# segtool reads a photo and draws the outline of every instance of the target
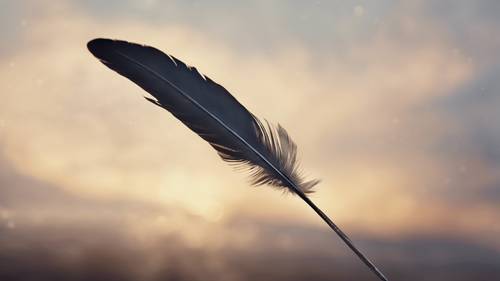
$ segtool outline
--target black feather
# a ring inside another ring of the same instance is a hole
[[[106,39],[96,39],[89,42],[87,46],[91,53],[107,66],[131,80],[152,95],[156,99],[146,98],[150,102],[166,109],[193,131],[209,143],[225,161],[250,171],[251,180],[254,185],[267,184],[289,190],[296,194],[310,206],[340,237],[355,254],[382,280],[387,280],[383,274],[357,249],[346,235],[306,196],[318,180],[305,181],[300,175],[297,159],[297,147],[284,128],[280,126],[273,127],[266,120],[265,125],[244,107],[223,87],[200,73],[193,67],[188,66],[181,61],[152,47],[122,41]]]

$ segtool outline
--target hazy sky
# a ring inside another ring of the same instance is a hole
[[[0,280],[233,280],[374,280],[372,275],[301,200],[268,187],[251,188],[244,174],[234,172],[211,148],[167,112],[144,101],[142,89],[101,65],[86,49],[86,42],[97,37],[122,39],[154,46],[192,65],[228,89],[243,104],[258,117],[283,125],[298,145],[303,168],[309,176],[323,179],[311,198],[342,227],[393,280],[491,280],[500,275],[500,109],[500,16],[499,1],[137,1],[0,1]]]

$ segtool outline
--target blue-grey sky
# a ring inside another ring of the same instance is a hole
[[[48,279],[193,280],[288,280],[372,279],[369,272],[299,199],[268,188],[250,188],[244,176],[231,170],[208,146],[167,113],[144,102],[142,90],[99,64],[86,50],[86,42],[97,37],[117,38],[152,45],[194,66],[224,86],[257,116],[283,125],[297,143],[303,167],[307,174],[323,180],[312,197],[394,280],[477,280],[499,276],[500,194],[500,79],[500,25],[498,1],[277,1],[32,1],[0,1],[0,247],[0,277],[15,280],[31,280],[32,274]],[[21,270],[14,265],[23,265],[30,270]]]

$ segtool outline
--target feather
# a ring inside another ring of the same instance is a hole
[[[315,180],[305,180],[301,175],[297,157],[297,147],[284,128],[279,125],[273,126],[267,121],[263,122],[258,119],[242,105],[223,87],[202,74],[194,67],[189,66],[176,58],[151,47],[123,41],[106,39],[93,39],[87,46],[90,52],[108,67],[131,80],[155,98],[145,98],[156,105],[164,108],[211,145],[222,159],[239,168],[249,171],[251,183],[255,185],[267,184],[296,194],[308,204],[382,280],[386,280],[380,271],[356,248],[345,234],[306,196],[319,181]]]

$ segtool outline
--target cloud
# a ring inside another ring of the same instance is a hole
[[[36,4],[36,13],[30,13],[24,6],[9,4],[9,16],[1,19],[13,28],[0,30],[8,39],[0,51],[0,186],[2,264],[9,264],[0,275],[25,281],[29,272],[52,279],[101,278],[127,280],[186,279],[195,280],[208,276],[218,280],[281,279],[372,278],[298,198],[283,195],[269,188],[249,188],[242,174],[233,173],[202,140],[195,136],[168,113],[143,101],[142,90],[99,64],[84,48],[87,41],[96,37],[121,38],[156,46],[191,64],[226,87],[257,116],[280,122],[297,142],[305,171],[324,180],[312,198],[381,263],[394,276],[437,279],[477,278],[499,274],[489,262],[498,259],[498,177],[500,132],[493,120],[498,119],[498,68],[496,26],[488,5],[463,3],[449,8],[425,2],[419,4],[329,2],[312,3],[254,2],[245,4],[186,2],[71,2],[60,1],[55,5]],[[474,24],[455,25],[463,14]],[[31,269],[23,272],[13,264],[24,264]],[[146,261],[143,269],[131,266]],[[330,270],[335,263],[343,270]],[[45,261],[38,257],[51,253]],[[191,263],[201,266],[193,271]]]
[[[279,200],[271,191],[259,195],[246,187],[242,176],[231,172],[206,145],[166,113],[141,101],[139,89],[101,66],[85,50],[86,40],[103,35],[148,43],[166,50],[181,58],[187,58],[215,80],[220,81],[257,115],[282,122],[301,147],[305,167],[312,175],[323,175],[325,187],[320,190],[319,202],[346,223],[354,212],[358,214],[352,224],[374,231],[378,228],[375,220],[364,212],[375,206],[378,200],[387,201],[379,215],[392,223],[391,233],[403,233],[423,227],[409,222],[430,188],[440,185],[451,175],[448,159],[433,156],[435,145],[447,141],[454,124],[426,106],[440,99],[453,97],[457,90],[474,77],[476,66],[465,57],[449,51],[454,47],[437,33],[430,33],[418,45],[400,44],[400,37],[423,34],[424,30],[396,14],[387,17],[393,20],[401,20],[404,24],[396,29],[403,35],[397,36],[386,25],[365,40],[371,44],[357,45],[342,53],[324,53],[325,58],[318,62],[308,46],[283,39],[290,44],[281,46],[281,51],[272,56],[249,52],[245,55],[202,32],[194,25],[141,21],[132,17],[114,18],[105,24],[75,10],[73,5],[63,4],[60,9],[74,17],[71,23],[50,11],[39,17],[24,39],[30,44],[11,57],[12,64],[4,64],[1,71],[4,83],[2,115],[6,154],[20,172],[64,189],[76,196],[149,200],[159,203],[179,202],[193,211],[208,218],[229,215],[235,211],[225,206],[236,206],[252,212],[252,202]],[[432,229],[434,225],[424,222],[438,212],[446,219],[446,207],[438,198],[422,221]],[[269,206],[268,213],[281,217],[280,209]],[[295,208],[295,203],[284,202],[284,206]],[[278,112],[275,104],[286,103]],[[297,215],[308,221],[313,218],[305,215]],[[196,166],[191,159],[203,159]],[[62,32],[67,34],[62,41],[59,36]],[[379,195],[391,193],[389,199]]]

